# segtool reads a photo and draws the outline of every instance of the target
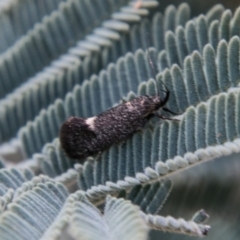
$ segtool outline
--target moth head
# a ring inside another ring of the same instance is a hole
[[[150,97],[149,100],[148,99],[145,104],[148,105],[149,105],[149,109],[152,113],[152,111],[156,111],[160,109],[160,108],[165,109],[165,107],[164,107],[168,101],[169,99],[170,93],[168,89],[167,90],[166,88],[165,95],[162,99],[161,97],[157,95],[157,96]],[[148,102],[149,101],[149,104]]]

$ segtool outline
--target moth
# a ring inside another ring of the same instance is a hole
[[[146,95],[137,97],[130,101],[124,102],[99,114],[99,115],[84,119],[79,117],[70,117],[62,124],[59,135],[61,146],[65,152],[70,158],[75,159],[82,163],[84,162],[87,157],[97,155],[110,147],[111,145],[119,143],[128,139],[136,132],[142,129],[144,126],[151,118],[156,117],[163,119],[170,119],[161,115],[157,110],[161,109],[176,115],[175,113],[164,107],[169,99],[170,92],[164,84],[165,90],[164,89],[165,95],[162,100],[160,96],[160,91],[156,80],[157,92],[158,92],[156,96],[150,96]],[[156,76],[152,61],[148,52],[148,56],[154,76]]]

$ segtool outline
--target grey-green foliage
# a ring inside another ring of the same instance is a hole
[[[12,198],[8,203],[6,208],[2,210],[2,213],[0,217],[1,239],[15,239],[16,235],[20,239],[38,239],[45,234],[44,240],[48,236],[57,232],[50,230],[60,223],[61,228],[58,228],[58,232],[63,230],[63,224],[68,224],[69,234],[76,237],[77,235],[93,237],[89,239],[96,239],[98,234],[106,239],[111,236],[115,239],[122,237],[125,239],[146,239],[147,227],[143,220],[137,207],[121,199],[113,199],[109,197],[106,203],[103,218],[97,208],[92,205],[87,199],[84,193],[77,193],[70,196],[68,201],[66,198],[67,194],[66,190],[62,185],[42,176],[42,177],[33,179],[32,181],[24,183],[16,192]],[[70,214],[71,219],[66,222],[66,216]],[[73,201],[75,195],[79,195],[75,201]],[[52,225],[54,218],[56,222]],[[121,231],[123,227],[126,231]]]
[[[202,209],[200,210],[194,214],[194,216],[192,218],[193,221],[197,223],[202,223],[206,221],[209,217],[207,213]]]
[[[182,70],[175,64],[170,70],[166,70],[158,76],[159,85],[161,80],[167,85],[171,92],[171,96],[168,105],[169,108],[176,112],[183,112],[188,106],[195,105],[222,91],[226,91],[227,87],[222,86],[237,87],[239,76],[239,67],[234,68],[236,63],[234,59],[239,57],[239,37],[233,37],[228,45],[224,40],[220,41],[216,55],[211,45],[206,45],[203,50],[203,56],[199,53],[195,51],[192,55],[187,57],[184,62],[184,69]],[[114,104],[115,100],[109,101],[109,92],[119,91],[119,97],[123,88],[119,86],[122,82],[117,83],[113,80],[112,84],[119,84],[118,88],[114,88],[107,85],[109,83],[105,77],[104,71],[99,80],[95,77],[89,82],[86,81],[82,88],[77,86],[72,94],[67,95],[64,102],[58,100],[55,105],[51,106],[48,111],[40,117],[33,124],[29,124],[26,128],[22,130],[22,141],[29,156],[42,147],[41,142],[50,141],[54,134],[57,134],[61,123],[66,117],[72,115],[89,117],[109,107]],[[164,138],[169,129],[168,124],[172,125],[172,134],[174,135],[181,124],[167,122],[161,125],[162,133],[148,132],[154,138]],[[138,91],[138,95],[151,94],[155,94],[156,90],[154,81],[150,80],[149,82],[140,84]],[[176,150],[177,145],[173,145],[169,144],[168,152],[162,151],[159,159],[166,160],[167,156],[171,158],[177,153]],[[135,60],[142,67],[136,67],[136,71],[147,65],[143,52],[139,51],[135,55]],[[225,65],[219,63],[215,64],[215,58],[219,62],[219,55],[223,48],[229,58]],[[87,90],[91,87],[95,89],[100,89],[105,90],[105,93],[100,95],[85,95]],[[127,165],[130,169],[120,174],[124,177],[126,173],[131,176],[134,173],[130,158]],[[125,151],[129,151],[131,144],[121,147],[121,155]],[[88,109],[82,105],[82,111],[79,102],[86,103],[83,99],[88,99]],[[198,147],[205,147],[210,144],[210,140],[206,140],[208,144],[198,143]],[[58,144],[54,147],[50,147],[49,152],[54,151],[60,148]],[[133,58],[130,54],[126,56],[126,62]],[[159,144],[165,144],[166,140],[162,139]],[[155,148],[159,149],[160,146],[155,142]],[[120,175],[112,174],[116,178],[121,178]],[[49,129],[45,129],[49,121],[50,124]],[[186,150],[182,149],[180,153],[185,154]],[[54,165],[60,158],[56,160],[52,159]],[[153,159],[157,156],[153,156],[151,161],[153,165]],[[141,167],[148,166],[147,162]],[[109,66],[109,71],[114,67]],[[115,165],[118,160],[113,160]],[[140,133],[135,136],[142,136]],[[204,117],[204,115],[199,114],[199,116]],[[152,153],[156,153],[152,148]],[[200,85],[201,81],[201,87],[195,87]],[[200,127],[200,133],[203,134]],[[46,145],[47,148],[52,145]],[[93,103],[97,102],[98,106]],[[161,148],[166,149],[163,145]],[[82,100],[78,97],[82,96]],[[126,166],[122,163],[122,167]],[[136,164],[142,169],[139,164]],[[109,157],[103,157],[104,159]]]
[[[0,169],[5,167],[4,161],[0,156]]]
[[[0,125],[1,137],[0,141],[6,140],[15,134],[17,130],[21,126],[28,120],[32,120],[41,109],[48,106],[57,98],[64,98],[66,93],[72,90],[76,84],[82,84],[83,80],[90,77],[94,73],[100,70],[101,65],[106,65],[120,56],[129,51],[134,52],[137,46],[142,47],[146,45],[143,32],[145,28],[159,29],[163,29],[162,34],[152,32],[153,38],[153,45],[161,50],[164,46],[164,32],[175,29],[175,25],[169,24],[171,16],[174,15],[176,19],[176,25],[181,24],[184,26],[189,17],[189,6],[185,4],[181,4],[177,11],[175,7],[171,6],[165,12],[164,16],[160,13],[155,14],[151,22],[147,19],[135,24],[131,28],[127,23],[119,22],[128,26],[127,30],[116,29],[121,35],[116,39],[112,39],[109,32],[104,39],[110,43],[104,45],[98,42],[92,42],[89,40],[98,40],[99,37],[95,32],[88,41],[89,45],[93,44],[100,49],[97,52],[86,47],[85,51],[92,51],[91,55],[82,58],[80,53],[83,46],[77,43],[76,47],[69,50],[67,54],[60,56],[57,60],[52,62],[50,67],[44,69],[38,74],[30,79],[24,84],[18,88],[2,102],[3,106],[0,118]],[[105,30],[115,28],[117,23],[113,20],[109,20],[108,24],[103,24]],[[142,71],[142,79],[146,80],[146,73]],[[11,127],[4,128],[10,121]],[[28,109],[27,113],[23,114],[24,109]],[[158,44],[162,42],[162,47]],[[104,62],[104,64],[99,64],[99,62]],[[112,78],[114,73],[110,73]],[[183,21],[181,16],[185,17]],[[111,49],[115,49],[114,53]]]
[[[3,97],[8,93],[32,76],[49,64],[53,60],[63,53],[77,41],[83,38],[85,34],[90,32],[94,28],[100,26],[101,21],[106,20],[117,9],[127,3],[127,0],[118,1],[116,5],[114,1],[109,0],[102,1],[100,5],[98,1],[92,1],[92,4],[85,0],[69,0],[61,3],[56,11],[52,12],[52,14],[44,17],[41,23],[36,24],[32,30],[31,30],[0,56],[1,61],[0,68],[0,73],[4,80],[2,80],[2,87],[0,90],[0,96]]]
[[[26,34],[28,30],[32,29],[35,23],[41,21],[44,16],[48,15],[57,8],[60,3],[66,0],[46,0],[48,1],[42,0],[26,0],[24,1],[9,1],[10,3],[6,2],[5,5],[11,5],[9,6],[2,6],[0,17],[0,26],[1,30],[0,35],[1,42],[0,47],[0,53],[4,52],[7,48],[14,44],[22,35]]]
[[[177,27],[184,26],[189,17],[189,7],[185,4],[181,4],[177,10],[172,6],[166,9],[164,16],[160,13],[154,15],[152,22],[146,19],[142,21],[140,25],[136,23],[127,33],[123,32],[120,39],[112,40],[110,35],[107,35],[111,44],[108,46],[103,47],[99,44],[101,48],[100,56],[94,55],[90,57],[84,57],[83,63],[77,56],[82,46],[77,46],[73,51],[69,51],[67,55],[59,58],[58,62],[53,62],[50,68],[45,69],[34,77],[28,80],[28,82],[19,88],[4,101],[1,103],[5,106],[2,110],[0,121],[1,122],[0,129],[3,141],[15,134],[17,129],[27,121],[31,119],[38,113],[40,109],[47,106],[57,98],[63,98],[68,91],[72,90],[75,85],[82,82],[85,78],[90,77],[90,73],[97,72],[100,65],[91,59],[97,59],[96,61],[104,62],[105,65],[115,59],[129,51],[133,51],[139,47],[146,49],[146,41],[144,31],[150,31],[147,29],[152,29],[151,33],[153,41],[153,45],[159,50],[163,49],[165,44],[169,48],[168,42],[172,42],[167,37],[164,41],[164,33],[171,30],[172,32]],[[185,43],[186,39],[180,39],[179,51],[185,55],[180,54],[182,59],[192,51],[185,52],[184,48],[181,44]],[[160,54],[160,70],[172,64],[170,63],[165,66],[162,54]],[[142,79],[146,80],[145,72],[141,70]],[[175,16],[175,23],[170,24],[169,22],[172,21],[172,16]],[[216,13],[220,8],[216,7],[211,10]],[[116,56],[113,56],[111,49],[115,49]],[[202,32],[198,32],[198,23],[195,27],[198,35]],[[203,21],[208,22],[209,17],[205,17]],[[109,27],[113,28],[116,24],[113,22]],[[152,30],[158,30],[162,29],[162,32],[156,32]],[[24,109],[28,109],[27,113],[23,114]],[[110,77],[114,77],[114,73],[110,73]],[[124,81],[126,76],[120,76]],[[177,58],[173,63],[178,63]],[[215,20],[221,17],[217,15]],[[9,125],[10,121],[10,128],[4,126]],[[186,29],[188,35],[190,30]],[[128,64],[134,64],[130,62]]]
[[[109,181],[110,185],[109,184],[109,189],[105,188],[105,192],[103,185],[98,185],[98,187],[94,187],[89,190],[93,192],[86,191],[87,189],[83,188],[81,189],[85,190],[89,199],[95,204],[98,205],[105,199],[107,193],[115,195],[119,198],[121,197],[130,200],[133,204],[138,205],[143,212],[150,214],[157,214],[163,206],[168,197],[170,193],[172,188],[172,184],[171,180],[167,179],[161,181],[156,179],[155,183],[149,184],[143,184],[135,178],[128,177],[125,179],[133,184],[125,184],[124,188],[124,181],[122,181],[123,185],[121,185],[121,181],[118,181],[118,186],[112,182]],[[83,180],[83,179],[80,179],[80,184],[82,188]],[[91,177],[90,173],[88,177]],[[100,188],[103,187],[103,189]],[[102,195],[101,193],[102,190]]]
[[[174,218],[170,216],[166,217],[159,216],[157,215],[143,214],[144,219],[148,225],[152,228],[166,232],[174,232],[180,234],[185,234],[193,236],[202,236],[200,237],[206,236],[211,228],[210,226],[206,225],[198,224],[193,221],[187,221],[183,219],[174,219]]]
[[[27,182],[20,187],[11,200],[8,204],[7,208],[1,213],[0,218],[0,238],[5,240],[6,239],[39,239],[49,226],[54,220],[60,211],[65,201],[68,194],[64,186],[49,179],[43,177],[41,178],[35,178],[34,181]]]
[[[126,147],[118,146],[113,146],[101,156],[100,161],[95,162],[94,166],[90,165],[92,163],[85,163],[79,182],[82,189],[88,189],[92,186],[105,183],[106,181],[116,182],[125,178],[125,176],[130,176],[138,178],[138,172],[145,172],[147,167],[151,167],[153,172],[146,175],[150,178],[158,178],[161,173],[161,168],[158,170],[158,163],[159,159],[166,162],[171,170],[175,170],[180,167],[184,166],[179,166],[181,157],[187,161],[185,166],[192,163],[196,161],[202,160],[216,156],[227,155],[235,152],[239,152],[239,117],[240,91],[223,93],[211,98],[208,102],[199,104],[196,108],[190,107],[184,115],[181,121],[177,122],[173,121],[169,122],[165,121],[159,127],[155,127],[152,133],[148,128],[141,133],[137,133],[130,139],[126,142]],[[191,153],[196,153],[195,157],[188,154]],[[201,149],[207,150],[201,152]],[[149,178],[144,181],[149,181]]]
[[[92,239],[107,238],[112,235],[114,239],[147,239],[146,226],[160,230],[202,236],[208,232],[210,226],[202,225],[205,215],[200,212],[191,221],[156,215],[168,197],[173,185],[168,177],[203,161],[239,152],[240,92],[238,88],[239,80],[239,52],[240,46],[239,33],[239,7],[232,18],[232,12],[217,5],[205,15],[201,15],[189,21],[190,11],[188,4],[181,4],[178,9],[170,5],[163,14],[157,13],[153,16],[150,8],[137,9],[125,7],[137,2],[119,1],[104,1],[102,5],[98,1],[66,0],[51,15],[46,17],[5,53],[0,55],[0,66],[1,80],[0,96],[4,96],[22,83],[25,85],[19,88],[1,101],[0,113],[0,142],[5,141],[16,134],[17,130],[23,125],[18,138],[30,159],[24,163],[10,168],[5,168],[4,163],[0,171],[1,203],[0,226],[1,239],[52,239],[78,239],[80,235]],[[74,161],[66,157],[61,148],[57,137],[60,124],[70,115],[89,117],[105,110],[120,102],[121,97],[131,99],[137,95],[156,95],[156,85],[151,72],[145,50],[149,45],[146,32],[150,33],[150,45],[155,46],[149,51],[158,70],[157,83],[161,87],[161,81],[167,85],[171,93],[167,108],[182,114],[179,121],[162,121],[154,120],[141,131],[137,133],[123,144],[115,145],[101,155],[97,161],[88,159],[83,165],[74,165]],[[119,198],[124,197],[132,202],[108,197],[104,213],[100,212],[109,194]],[[156,1],[142,1],[142,4],[154,5]],[[69,195],[62,183],[71,191],[82,189]],[[33,177],[41,172],[49,176]],[[108,65],[105,70],[99,71],[113,61],[117,63]],[[100,6],[99,15],[93,13]],[[25,121],[35,119],[34,121],[25,125]],[[36,77],[31,78],[37,71],[41,71]],[[63,53],[57,61],[50,62]],[[84,8],[75,8],[77,3]],[[129,22],[137,20],[138,24],[133,24]],[[123,56],[129,50],[133,52]],[[177,203],[182,199],[181,193]],[[71,48],[79,40],[78,45]],[[78,23],[77,17],[82,17]],[[82,27],[84,32],[78,31]],[[49,66],[42,71],[44,66]]]
[[[133,205],[129,202],[122,199],[119,199],[108,197],[104,210],[104,215],[102,215],[97,208],[90,204],[86,198],[81,202],[75,203],[73,207],[73,211],[72,222],[69,232],[76,238],[79,236],[90,240],[99,239],[112,239],[116,240],[125,239],[141,239],[143,240],[147,238],[147,227],[140,215],[139,209]]]
[[[98,80],[95,75],[91,78],[90,82],[85,81],[82,86],[81,90],[75,88],[72,94],[67,95],[64,103],[60,101],[55,102],[55,107],[50,106],[47,112],[43,112],[37,117],[33,123],[22,129],[24,141],[32,144],[31,138],[37,138],[33,135],[39,134],[37,129],[41,129],[40,125],[47,121],[55,121],[48,124],[50,131],[46,131],[52,136],[43,136],[44,140],[39,139],[38,146],[26,146],[26,154],[30,155],[36,151],[40,151],[43,145],[40,142],[50,142],[52,138],[57,136],[58,130],[62,122],[70,115],[89,117],[103,111],[119,101],[120,96],[126,96],[129,91],[136,91],[139,83],[151,76],[146,57],[139,51],[133,57],[127,54],[126,59],[120,59],[115,66],[110,65],[107,72],[101,72]],[[162,72],[166,67],[170,67],[175,63],[181,62],[187,81],[185,90],[183,86],[183,80],[177,66],[172,72],[175,82],[172,82],[170,74],[165,73],[163,77],[165,82],[174,95],[175,99],[172,97],[169,102],[174,111],[184,111],[187,105],[186,98],[181,98],[181,94],[185,95],[189,93],[188,102],[195,105],[199,101],[206,100],[207,96],[215,94],[219,90],[225,91],[228,85],[222,81],[232,81],[233,87],[238,79],[239,74],[234,65],[239,63],[234,60],[239,53],[237,49],[239,41],[233,38],[232,42],[230,43],[229,47],[223,42],[218,46],[217,57],[217,64],[224,66],[214,70],[208,66],[215,66],[214,52],[210,44],[202,50],[200,44],[197,48],[200,52],[203,51],[204,67],[202,67],[201,57],[198,53],[192,55],[192,60],[184,58],[192,51],[181,54],[184,48],[182,44],[186,44],[186,39],[181,37],[175,41],[179,43],[168,49],[166,56],[163,54],[164,50],[157,54],[157,65]],[[224,51],[229,57],[229,62],[225,62],[221,55]],[[171,32],[167,32],[166,35],[168,46],[171,41],[168,36],[175,37]],[[236,16],[232,20],[232,24],[230,29],[234,29],[236,22]],[[197,22],[203,23],[201,20],[207,21],[204,17],[200,16]],[[97,96],[92,92],[100,91],[106,92]],[[185,36],[190,31],[187,22],[186,27]],[[181,52],[174,59],[171,53]],[[206,84],[199,89],[199,82],[203,83],[204,80]],[[186,102],[176,104],[176,98]],[[225,11],[222,18],[224,20],[229,11]],[[88,105],[92,106],[86,108],[86,99],[90,99]],[[178,44],[180,48],[173,49]],[[181,26],[176,31],[181,31]],[[85,104],[81,107],[80,102]],[[143,91],[139,94],[146,94]],[[127,75],[123,74],[123,70]],[[236,15],[239,15],[237,10]],[[165,56],[165,61],[162,56]],[[200,31],[197,36],[202,32]],[[202,72],[198,69],[202,69]]]
[[[15,168],[8,169],[4,168],[1,168],[0,171],[0,196],[4,195],[7,191],[10,188],[15,190],[16,189],[21,186],[24,182],[32,179],[34,175],[33,175],[32,171],[28,169],[20,170],[19,170]]]
[[[153,184],[147,184],[143,186],[142,185],[138,185],[133,188],[128,194],[127,199],[131,200],[131,202],[139,206],[142,211],[146,213],[153,214],[157,214],[160,210],[167,199],[167,198],[170,193],[172,187],[172,183],[171,180],[167,179],[163,181],[158,181]]]
[[[166,231],[172,231],[197,236],[204,236],[209,231],[210,227],[206,225],[198,224],[192,221],[186,221],[183,219],[175,219],[169,216],[168,217],[156,216],[142,212],[138,207],[134,206],[128,201],[122,199],[118,199],[107,196],[105,206],[101,212],[89,201],[83,191],[78,191],[75,193],[70,195],[66,201],[61,211],[55,221],[45,233],[41,239],[59,239],[60,235],[63,238],[70,238],[79,239],[79,236],[84,237],[87,239],[118,239],[122,238],[127,239],[147,239],[147,233],[148,227],[152,227],[156,229],[160,229]]]
[[[141,215],[141,213],[138,207],[133,205],[128,201],[121,199],[117,199],[109,196],[107,197],[105,207],[100,211],[88,200],[83,191],[77,191],[77,192],[69,196],[64,205],[58,217],[45,233],[41,239],[57,239],[61,236],[68,238],[79,239],[79,237],[86,239],[115,239],[113,240],[122,239],[147,239],[147,234],[148,228]]]

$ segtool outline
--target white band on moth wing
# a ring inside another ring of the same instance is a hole
[[[89,128],[92,130],[94,130],[95,125],[94,127],[94,120],[96,119],[96,115],[95,117],[88,118],[85,120],[87,125],[89,125]]]
[[[134,108],[130,102],[127,102],[126,105],[129,110],[135,109]]]

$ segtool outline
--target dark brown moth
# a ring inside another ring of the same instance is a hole
[[[164,107],[168,100],[170,95],[170,92],[164,84],[165,90],[164,89],[165,95],[162,100],[160,96],[160,91],[157,86],[158,92],[157,96],[143,96],[137,97],[130,101],[124,102],[121,104],[97,115],[86,119],[78,117],[71,117],[66,120],[61,127],[60,132],[60,140],[62,148],[69,157],[77,160],[80,162],[84,162],[87,157],[97,155],[110,147],[111,145],[119,143],[129,138],[136,132],[143,128],[148,121],[155,116],[164,119],[169,119],[159,114],[158,110],[160,109],[175,114],[168,109]],[[150,56],[148,55],[149,61],[153,70],[154,76],[156,76]]]

